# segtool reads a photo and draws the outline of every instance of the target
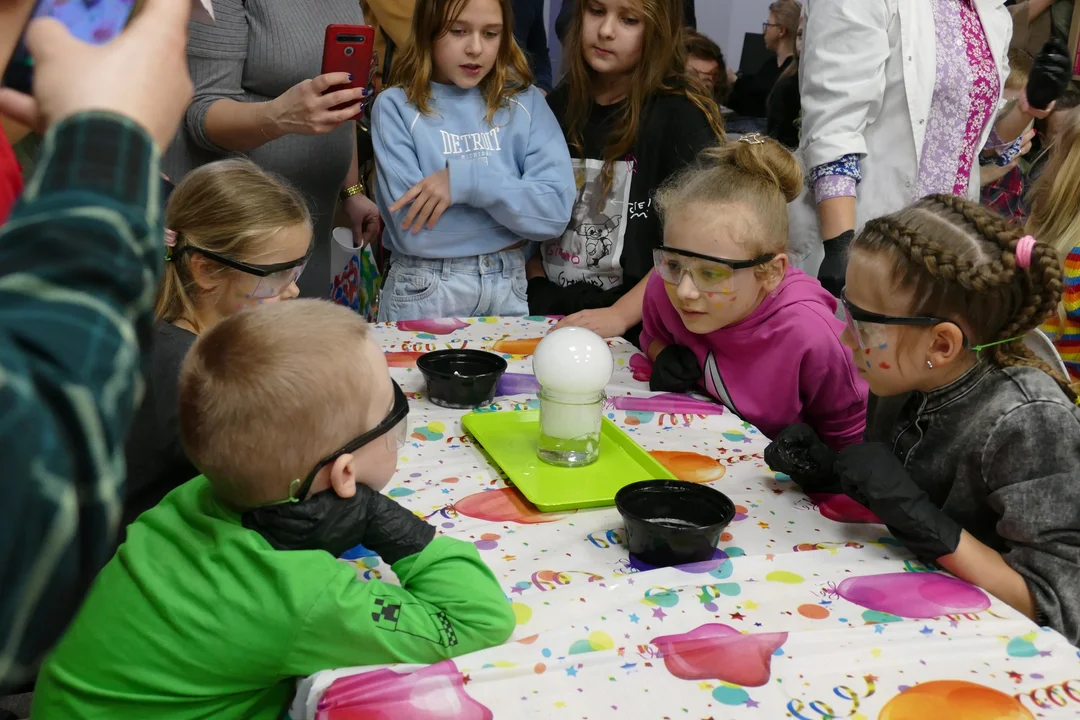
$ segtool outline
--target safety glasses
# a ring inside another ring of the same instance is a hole
[[[735,260],[715,257],[666,247],[654,249],[654,263],[656,271],[665,282],[677,286],[681,283],[684,275],[689,274],[696,288],[702,292],[727,294],[733,292],[733,278],[735,271],[763,265],[775,258],[774,254],[764,254],[749,260]]]
[[[266,299],[280,296],[290,285],[299,279],[312,253],[312,248],[302,257],[295,260],[278,263],[261,265],[243,262],[209,250],[189,245],[178,249],[177,257],[185,252],[196,252],[227,267],[257,278],[254,288],[246,294],[253,299]]]
[[[298,492],[290,494],[290,501],[299,501],[304,499],[310,490],[316,476],[323,468],[329,465],[342,455],[352,453],[386,435],[393,433],[398,448],[404,447],[407,440],[407,418],[409,411],[408,399],[397,383],[392,380],[394,393],[394,404],[388,416],[374,428],[360,435],[335,452],[319,461],[299,486]]]
[[[895,326],[931,327],[939,324],[953,321],[943,318],[924,316],[893,316],[870,312],[851,303],[847,298],[846,289],[841,291],[841,301],[845,311],[845,320],[849,331],[861,350],[880,348],[887,343],[887,326]]]

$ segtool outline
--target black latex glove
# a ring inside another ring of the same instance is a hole
[[[962,527],[933,504],[926,492],[918,486],[907,470],[886,445],[879,443],[864,443],[847,447],[838,454],[836,467],[844,492],[867,507],[883,521],[896,538],[923,560],[935,561],[942,556],[955,552],[960,540]]]
[[[669,345],[661,351],[654,362],[650,379],[650,390],[655,391],[674,392],[681,393],[686,392],[694,388],[703,375],[696,356],[693,351],[685,347],[676,345]]]
[[[1044,44],[1030,71],[1026,91],[1028,103],[1033,109],[1043,110],[1060,97],[1071,77],[1071,65],[1066,47],[1057,39],[1052,38]]]
[[[833,470],[837,454],[821,441],[813,429],[803,423],[786,427],[765,450],[764,459],[772,470],[787,474],[807,492],[842,492]]]
[[[854,237],[854,230],[849,230],[834,238],[824,241],[825,256],[818,270],[818,278],[824,288],[835,297],[839,297],[846,281],[846,273],[848,254],[848,248]]]
[[[320,492],[301,502],[280,504],[258,508],[242,513],[243,527],[257,531],[277,550],[324,550],[336,557],[361,544],[390,564],[423,550],[435,536],[435,528],[391,499],[362,484],[357,484],[353,498],[342,498],[332,489]]]

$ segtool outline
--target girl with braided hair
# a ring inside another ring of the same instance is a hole
[[[870,388],[866,441],[831,455],[802,427],[785,430],[765,455],[775,470],[792,469],[808,491],[836,486],[871,509],[909,550],[995,595],[1033,619],[1064,634],[1072,644],[1080,641],[1080,454],[1080,411],[1068,383],[1028,351],[1022,339],[1055,311],[1062,291],[1062,270],[1057,252],[983,207],[955,196],[932,195],[891,216],[870,221],[852,246],[843,300],[849,320],[843,339]]]

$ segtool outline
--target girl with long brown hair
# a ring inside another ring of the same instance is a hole
[[[869,507],[905,547],[924,561],[934,561],[964,580],[978,586],[1074,643],[1080,640],[1080,512],[1080,411],[1068,383],[1027,348],[1024,338],[1057,308],[1063,286],[1059,253],[990,210],[962,198],[941,194],[930,196],[894,214],[869,221],[852,244],[843,298],[848,324],[843,339],[859,372],[870,385],[866,441],[834,454],[801,428],[788,428],[765,454],[773,470],[818,468],[817,478],[800,482],[807,491],[827,491],[830,484]],[[779,449],[800,462],[775,462]]]
[[[376,200],[386,225],[383,241],[392,250],[391,265],[381,296],[380,321],[456,316],[527,314],[525,265],[529,243],[560,235],[570,217],[574,188],[570,157],[559,127],[540,90],[532,85],[526,58],[513,40],[511,0],[418,0],[414,16],[411,43],[394,68],[394,86],[380,94],[373,109],[372,130],[377,167]]]
[[[719,109],[700,83],[686,76],[686,52],[680,31],[683,11],[681,0],[581,0],[566,35],[565,56],[566,77],[549,99],[572,151],[578,193],[569,227],[543,244],[541,256],[530,261],[529,304],[532,314],[572,315],[563,322],[585,326],[605,336],[625,335],[634,342],[640,322],[646,277],[653,267],[652,250],[661,244],[662,230],[651,196],[664,181],[692,162],[701,149],[719,143],[724,135]]]

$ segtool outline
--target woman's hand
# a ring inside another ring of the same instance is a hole
[[[411,203],[412,205],[401,225],[402,229],[410,229],[414,233],[420,232],[426,223],[428,230],[433,229],[444,212],[451,204],[449,169],[443,169],[430,175],[415,185],[393,204],[390,209],[391,213],[396,213]]]
[[[267,104],[267,118],[274,126],[276,136],[291,134],[308,135],[326,134],[353,118],[360,112],[362,100],[368,92],[363,88],[347,89],[326,93],[331,87],[349,84],[351,77],[349,73],[328,73],[298,83]],[[330,109],[341,105],[348,106],[337,110]]]
[[[349,197],[343,201],[342,208],[349,220],[353,235],[354,247],[360,247],[371,243],[376,239],[379,229],[380,214],[376,204],[370,199],[361,193]]]
[[[994,164],[981,167],[980,184],[984,187],[996,182],[1008,174],[1014,168],[1018,165],[1020,158],[1024,156],[1030,152],[1033,140],[1037,132],[1032,126],[1023,134],[1021,147],[1020,151],[1016,157],[1006,165],[1002,166]]]

